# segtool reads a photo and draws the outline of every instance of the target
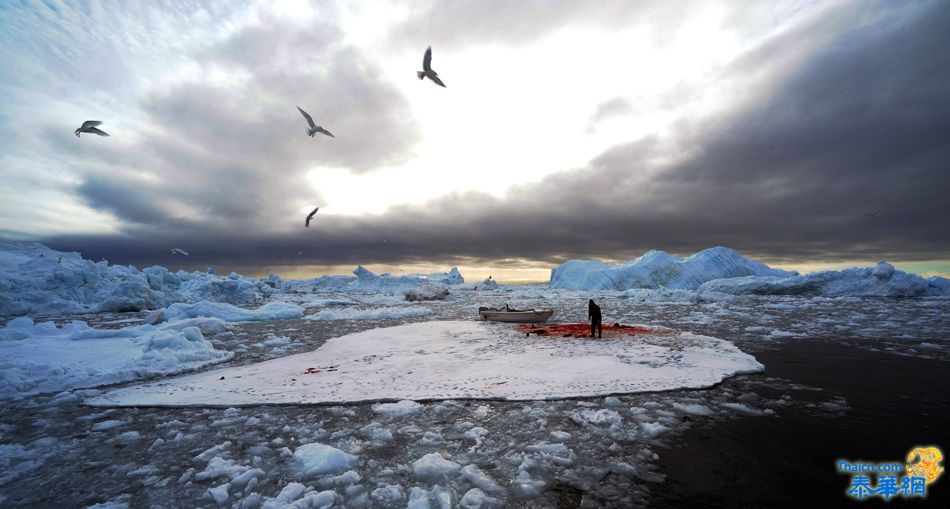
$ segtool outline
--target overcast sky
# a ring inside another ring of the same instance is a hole
[[[722,244],[764,261],[794,266],[887,259],[950,271],[950,2],[692,2],[445,1],[400,3],[299,1],[263,2],[72,2],[51,0],[0,6],[0,238],[32,240],[119,263],[297,269],[296,275],[356,263],[396,266],[547,267],[573,257],[623,260],[655,248],[684,255]],[[414,76],[429,45],[445,89]],[[297,105],[337,136],[309,138]],[[72,133],[86,119],[101,119],[109,138]],[[302,225],[307,212],[322,207],[309,229]],[[173,246],[190,252],[188,259],[169,255]]]

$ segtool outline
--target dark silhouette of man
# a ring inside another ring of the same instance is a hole
[[[591,298],[589,301],[589,310],[588,317],[591,321],[591,337],[594,338],[595,327],[598,334],[598,338],[602,338],[602,317],[600,308]]]

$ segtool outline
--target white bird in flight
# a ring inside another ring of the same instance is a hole
[[[179,248],[174,248],[170,249],[171,254],[181,254],[186,256],[190,255],[187,252]]]
[[[319,207],[317,207],[311,212],[310,212],[305,221],[305,227],[309,227],[310,222],[313,217],[317,212],[319,209]]]
[[[96,127],[102,124],[102,121],[94,120],[88,120],[83,123],[81,127],[77,128],[74,133],[79,138],[81,133],[89,133],[107,137],[111,135],[101,130]]]
[[[311,116],[297,105],[297,108],[306,120],[309,126],[307,132],[310,137],[314,137],[315,133],[321,133],[331,137],[335,137],[332,133],[320,126],[317,126]]]
[[[880,210],[877,210],[872,213],[865,213],[865,215],[873,218],[877,218],[880,214]]]
[[[431,68],[432,52],[431,45],[425,52],[423,62],[423,71],[417,71],[417,75],[418,79],[422,80],[427,77],[436,84],[444,88],[447,88],[438,76],[437,72]]]

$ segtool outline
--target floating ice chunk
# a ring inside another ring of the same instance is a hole
[[[244,489],[245,486],[254,479],[264,475],[264,471],[258,468],[252,468],[231,478],[230,484],[231,486],[237,489]]]
[[[642,432],[649,437],[654,438],[668,431],[668,427],[658,422],[644,422],[640,424]]]
[[[219,456],[215,456],[210,461],[206,467],[202,472],[198,472],[195,476],[195,480],[200,481],[215,479],[222,477],[226,477],[229,479],[234,478],[250,470],[250,466],[236,465],[234,460],[224,459]]]
[[[232,443],[231,441],[226,441],[226,442],[213,446],[207,449],[193,458],[194,462],[205,462],[216,456],[223,451],[231,447]],[[177,421],[171,421],[174,422],[179,422]]]
[[[121,426],[128,424],[124,421],[118,420],[107,420],[96,423],[92,428],[92,431],[103,431],[115,428]]]
[[[356,457],[330,446],[317,443],[311,443],[299,447],[294,451],[293,456],[298,470],[311,475],[341,472],[353,466],[357,461]]]
[[[427,316],[432,315],[432,310],[424,307],[391,306],[385,307],[362,309],[349,308],[329,310],[323,310],[305,317],[305,319],[319,321],[346,320],[382,320],[400,318],[409,318]]]
[[[582,409],[582,410],[571,412],[570,417],[572,421],[584,427],[611,428],[619,428],[622,424],[622,417],[615,411],[607,409],[594,410],[592,409]]]
[[[408,509],[431,509],[432,507],[429,497],[429,491],[419,487],[413,487],[410,491],[408,503],[406,507]]]
[[[285,503],[294,501],[300,498],[308,490],[305,486],[299,483],[293,482],[285,486],[277,496],[275,501]]]
[[[474,464],[470,464],[461,469],[461,473],[464,478],[483,491],[495,495],[504,495],[507,491],[491,478],[483,472]]]
[[[446,459],[437,453],[430,453],[415,461],[412,465],[413,473],[419,478],[431,480],[438,480],[449,476],[453,476],[457,474],[461,468],[458,463]]]
[[[120,443],[127,444],[139,440],[141,437],[140,433],[136,431],[128,431],[120,434],[115,437],[115,440]]]
[[[449,290],[445,286],[429,284],[424,284],[414,288],[413,288],[405,292],[405,299],[408,301],[421,301],[444,300],[449,296]]]
[[[371,498],[377,502],[381,507],[395,507],[403,502],[406,497],[403,487],[399,485],[388,485],[374,489],[371,493]]]
[[[693,415],[707,416],[713,414],[712,410],[706,406],[699,404],[684,404],[674,403],[674,406],[679,409],[684,411],[688,414]]]
[[[528,471],[520,468],[519,471],[511,486],[511,488],[515,495],[521,498],[535,498],[544,490],[546,483],[542,480],[533,479]]]
[[[430,509],[434,507],[436,509],[452,509],[455,507],[454,500],[454,493],[449,489],[437,484],[430,490],[426,490],[420,487],[413,487],[410,491],[407,509]]]
[[[283,302],[272,302],[264,305],[255,310],[244,309],[233,305],[218,302],[201,301],[193,304],[177,303],[164,309],[164,313],[167,319],[177,319],[203,317],[209,317],[218,318],[229,322],[292,319],[302,318],[303,314],[298,306]]]
[[[401,417],[418,414],[424,409],[423,405],[411,400],[403,400],[393,403],[381,403],[372,405],[372,409],[375,413],[390,417]]]
[[[207,490],[207,493],[213,500],[216,504],[221,505],[225,504],[229,497],[229,493],[230,485],[226,483],[221,485]]]
[[[496,507],[500,507],[500,501],[487,495],[480,488],[472,488],[463,495],[459,502],[459,507],[463,509],[484,509]]]
[[[464,433],[464,437],[474,440],[480,439],[489,434],[488,430],[482,427],[473,427]]]
[[[724,403],[720,406],[745,414],[756,415],[762,412],[758,410],[750,407],[744,404],[740,403]]]

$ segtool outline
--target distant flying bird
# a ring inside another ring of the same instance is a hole
[[[316,214],[320,207],[316,207],[307,217],[305,221],[305,227],[309,227],[309,224],[314,215]]]
[[[877,218],[880,214],[880,210],[877,210],[872,213],[865,213],[864,215],[874,218]]]
[[[190,255],[187,252],[179,248],[172,248],[170,251],[172,255],[177,254],[181,254],[186,256]]]
[[[417,77],[422,80],[427,77],[436,84],[442,87],[447,88],[438,76],[437,72],[431,68],[432,52],[430,45],[425,52],[423,62],[423,71],[417,71]]]
[[[298,106],[297,108],[307,121],[309,128],[307,132],[310,137],[314,137],[315,133],[321,133],[331,137],[335,137],[332,133],[321,127],[316,125],[314,121],[310,115]]]
[[[88,120],[83,123],[81,127],[75,130],[74,134],[79,138],[81,133],[87,133],[96,134],[100,136],[104,136],[108,137],[110,135],[96,127],[102,124],[102,121],[94,120]]]

